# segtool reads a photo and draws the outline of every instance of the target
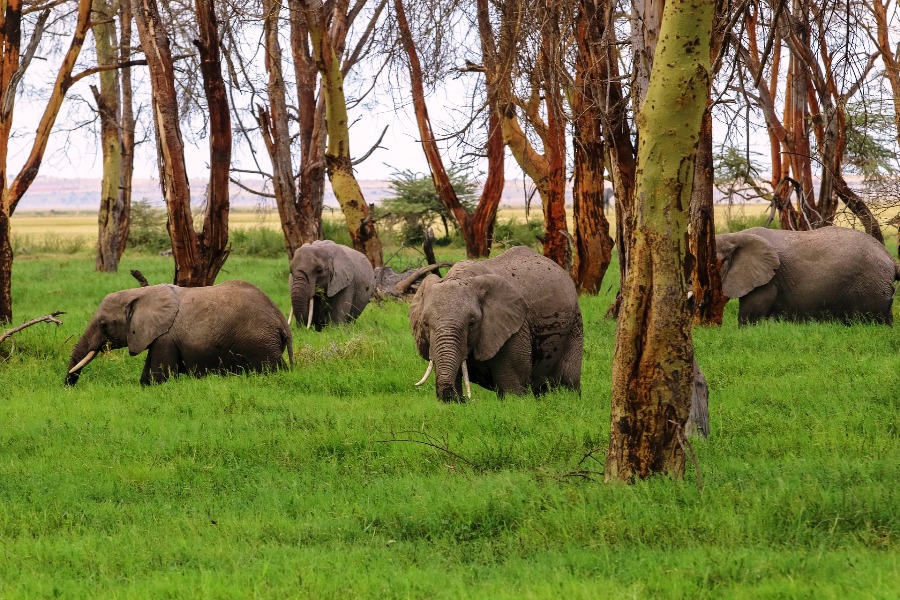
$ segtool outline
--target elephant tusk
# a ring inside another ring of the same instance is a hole
[[[97,352],[93,350],[88,352],[86,356],[78,363],[68,371],[69,374],[73,374],[80,370],[89,363],[93,360],[97,353]]]
[[[294,314],[293,308],[292,306],[287,319],[287,324],[290,325],[292,321]]]
[[[430,375],[433,369],[433,361],[429,360],[427,368],[425,373],[421,380],[415,384],[416,387],[420,386],[426,382]]]
[[[468,401],[472,399],[470,383],[466,361],[463,360],[461,368],[462,372],[462,376],[465,387],[465,397]]]
[[[314,299],[310,298],[309,304],[308,317],[306,327],[308,330],[311,326],[313,315],[313,305]]]

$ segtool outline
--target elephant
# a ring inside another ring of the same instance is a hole
[[[113,349],[127,347],[132,356],[148,351],[140,383],[144,385],[166,381],[171,375],[185,373],[203,375],[211,372],[234,373],[282,368],[286,366],[282,354],[287,349],[288,359],[292,364],[292,335],[285,317],[269,297],[252,284],[242,281],[230,281],[212,286],[191,288],[165,284],[129,289],[109,294],[103,299],[84,333],[73,348],[65,383],[71,386],[77,383],[82,369],[107,345]]]
[[[524,394],[529,390],[538,395],[558,386],[580,391],[583,345],[583,326],[576,288],[569,274],[557,264],[528,248],[512,247],[497,257],[481,261],[459,261],[443,279],[433,273],[425,279],[414,297],[409,310],[409,319],[420,356],[429,362],[425,376],[417,385],[423,384],[434,369],[437,397],[443,401],[462,401],[471,396],[470,381],[497,392],[500,397],[507,393]],[[467,393],[463,396],[461,383],[465,384]]]
[[[752,324],[768,316],[792,321],[827,320],[855,321],[866,320],[892,325],[891,306],[895,292],[894,281],[900,279],[900,267],[880,243],[866,233],[848,228],[829,226],[809,231],[772,230],[758,226],[737,233],[716,235],[717,257],[721,263],[722,293],[729,298],[739,298],[739,325]]]
[[[374,270],[365,255],[355,250],[328,240],[320,240],[305,244],[296,250],[290,264],[289,284],[293,315],[297,317],[297,327],[301,326],[301,318],[308,328],[313,325],[318,332],[328,323],[348,323],[359,317],[371,298],[375,287]]]

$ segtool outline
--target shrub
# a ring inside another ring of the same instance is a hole
[[[542,219],[538,218],[532,218],[523,223],[514,218],[510,218],[502,221],[499,219],[495,225],[493,238],[495,244],[505,247],[520,246],[526,246],[537,249],[539,242],[538,238],[544,234],[544,224]]]
[[[240,255],[270,258],[276,258],[285,255],[285,241],[282,231],[261,226],[256,226],[249,228],[237,228],[230,231],[229,240],[233,252]]]
[[[166,226],[167,217],[165,209],[155,206],[146,197],[139,200],[133,200],[131,204],[131,222],[127,247],[132,249],[153,252],[158,252],[171,248],[171,241]]]

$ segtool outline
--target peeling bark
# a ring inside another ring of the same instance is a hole
[[[610,447],[606,464],[605,479],[628,482],[662,472],[678,478],[684,475],[685,458],[682,440],[691,405],[694,360],[683,263],[688,253],[688,220],[696,145],[709,85],[709,51],[714,1],[667,0],[646,98],[638,117],[639,135],[635,222],[617,331],[613,368]]]

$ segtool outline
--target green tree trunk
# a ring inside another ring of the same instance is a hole
[[[611,434],[605,474],[607,481],[633,481],[660,472],[680,478],[684,472],[683,429],[689,417],[693,379],[693,352],[684,265],[688,250],[688,224],[694,165],[701,119],[705,109],[709,77],[709,52],[714,0],[667,0],[646,97],[639,111],[638,177],[636,186],[633,243],[627,257],[628,265],[618,322],[612,377]]]
[[[123,208],[120,202],[120,187],[122,172],[122,142],[119,128],[120,118],[120,87],[118,70],[110,69],[99,72],[100,88],[91,86],[97,105],[101,127],[101,145],[103,160],[103,175],[101,183],[100,208],[98,214],[98,239],[96,263],[96,270],[103,272],[116,272],[118,267],[120,222]],[[92,27],[95,44],[97,63],[100,67],[115,65],[118,59],[114,11],[110,0],[93,0],[92,10],[94,23]]]

